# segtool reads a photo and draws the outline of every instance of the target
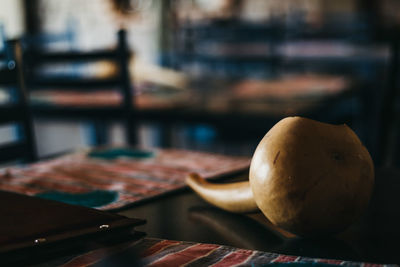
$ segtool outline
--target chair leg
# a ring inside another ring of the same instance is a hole
[[[92,145],[96,146],[100,146],[104,145],[108,143],[108,126],[106,122],[96,120],[91,123],[92,132],[92,136],[91,141]]]
[[[128,116],[125,121],[126,137],[127,142],[129,146],[138,146],[139,144],[138,127],[137,123],[132,117]]]
[[[20,139],[24,139],[27,145],[28,149],[26,158],[26,162],[33,162],[37,160],[38,160],[34,136],[33,135],[33,129],[32,131],[33,126],[31,121],[24,121],[22,125],[18,125],[16,126],[17,138]]]
[[[381,108],[379,118],[379,124],[378,128],[380,132],[378,132],[378,156],[376,164],[379,165],[389,165],[386,163],[393,162],[396,151],[393,151],[393,147],[397,133],[398,127],[394,124],[396,120],[396,101],[398,97],[399,87],[398,80],[398,76],[400,69],[399,63],[400,53],[400,40],[395,39],[391,46],[391,53],[389,71],[389,78],[388,87],[384,90],[381,104]]]
[[[169,123],[163,123],[159,125],[158,129],[160,132],[160,146],[166,148],[171,147],[172,145],[173,128],[171,124]]]

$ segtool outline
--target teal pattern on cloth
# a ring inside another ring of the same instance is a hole
[[[118,199],[118,193],[113,191],[98,190],[85,193],[73,194],[69,193],[54,191],[49,191],[37,194],[35,196],[46,199],[53,200],[69,204],[78,205],[92,208],[96,208],[104,206],[114,202]]]
[[[111,148],[113,149],[100,150],[96,150],[89,152],[88,156],[93,158],[97,158],[108,159],[110,160],[122,157],[138,159],[143,159],[150,158],[154,157],[155,153],[156,152],[145,150],[136,149],[118,148]]]

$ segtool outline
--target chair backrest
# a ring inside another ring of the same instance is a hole
[[[237,78],[243,78],[255,76],[265,77],[274,73],[274,67],[278,59],[274,50],[280,39],[279,29],[275,23],[261,24],[242,22],[235,20],[218,20],[207,22],[189,22],[184,23],[175,29],[173,41],[173,59],[170,65],[178,69],[195,67],[197,72],[198,68],[206,75],[215,75],[215,74]]]
[[[0,102],[0,126],[5,127],[11,127],[11,132],[9,140],[2,140],[0,147],[0,163],[5,163],[19,161],[29,162],[36,160],[36,152],[33,131],[32,122],[27,101],[26,94],[22,77],[21,66],[21,50],[18,42],[14,41],[7,41],[4,47],[4,51],[0,55],[0,88],[10,99]],[[3,139],[6,137],[3,135]]]
[[[94,130],[93,141],[94,145],[103,145],[107,143],[107,126],[109,121],[122,121],[125,125],[128,142],[136,145],[136,132],[132,117],[134,98],[133,89],[129,73],[130,51],[127,45],[127,35],[125,30],[119,30],[118,35],[118,42],[115,48],[91,51],[63,50],[51,50],[47,48],[43,49],[43,45],[27,41],[24,45],[24,71],[26,86],[30,94],[31,104],[34,116],[38,118],[75,119],[86,121]]]
[[[128,68],[130,53],[127,46],[125,29],[118,32],[118,43],[115,49],[92,51],[88,52],[72,51],[45,51],[38,49],[36,45],[25,44],[24,53],[26,83],[29,91],[42,90],[52,90],[56,89],[60,90],[86,92],[101,90],[117,89],[121,93],[123,101],[117,108],[128,111],[132,109],[132,88]],[[85,75],[90,68],[86,68],[88,64],[95,63],[100,61],[110,63],[116,67],[111,75],[106,75],[106,77],[95,75]],[[46,66],[51,69],[53,65],[64,66],[58,73],[43,73],[37,71]]]

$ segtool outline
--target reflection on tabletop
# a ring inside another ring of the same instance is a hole
[[[189,220],[208,228],[224,239],[230,244],[240,247],[248,247],[252,249],[270,251],[294,255],[303,255],[312,257],[343,258],[358,261],[398,262],[397,255],[399,231],[400,218],[396,208],[399,201],[398,193],[400,189],[400,185],[398,181],[399,173],[393,169],[377,170],[375,189],[368,210],[361,218],[344,231],[331,238],[315,239],[299,238],[274,226],[262,213],[246,214],[234,214],[213,207],[196,204],[189,208],[188,213]]]
[[[202,207],[193,207],[189,212],[190,219],[207,226],[218,234],[222,236],[238,247],[246,247],[250,249],[275,252],[280,252],[283,248],[289,255],[297,255],[299,254],[311,257],[336,258],[344,258],[361,261],[360,256],[344,241],[336,238],[316,239],[315,240],[299,238],[272,225],[261,213],[246,215],[230,213],[216,208]]]

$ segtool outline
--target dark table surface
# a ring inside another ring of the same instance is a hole
[[[275,227],[260,213],[256,214],[233,214],[213,207],[189,190],[184,191],[157,199],[120,212],[122,214],[131,217],[146,219],[148,223],[137,229],[146,232],[148,237],[167,239],[222,244],[242,248],[302,256],[385,263],[400,263],[400,210],[399,206],[400,200],[400,171],[386,169],[377,171],[375,189],[370,205],[366,213],[355,223],[344,232],[336,236],[323,239],[306,239],[298,238]]]

